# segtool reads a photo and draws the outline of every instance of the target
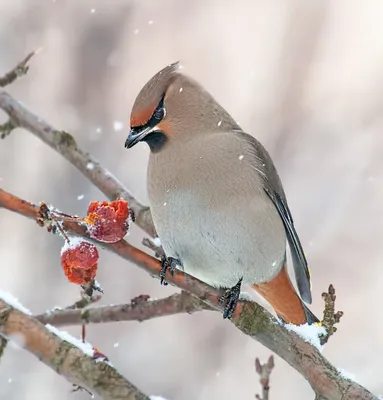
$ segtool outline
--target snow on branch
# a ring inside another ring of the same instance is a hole
[[[20,345],[74,385],[96,393],[104,399],[117,400],[148,400],[149,398],[125,378],[114,368],[108,363],[95,357],[94,350],[92,346],[77,339],[65,332],[60,331],[51,326],[42,324],[32,317],[14,307],[14,301],[10,304],[0,297],[0,336],[10,341],[15,340],[16,344]]]

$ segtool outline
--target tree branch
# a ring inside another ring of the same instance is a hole
[[[88,389],[92,392],[96,393],[104,399],[113,400],[149,400],[149,397],[144,394],[121,375],[108,363],[94,358],[86,354],[79,348],[58,336],[33,318],[12,307],[0,298],[0,336],[7,338],[17,338],[22,339],[22,344],[25,349],[34,355],[48,366],[74,384]]]
[[[352,400],[378,400],[369,391],[356,383],[345,378],[338,371],[317,349],[295,333],[282,325],[263,308],[259,304],[247,301],[239,301],[231,321],[237,328],[250,337],[256,340],[281,357],[302,375],[311,385],[315,393],[326,399],[337,400],[345,399]],[[202,282],[178,270],[172,275],[167,276],[168,282],[196,296],[213,308],[222,311],[222,306],[219,300],[223,292],[209,286]],[[103,247],[114,252],[125,259],[133,262],[154,276],[158,277],[162,266],[159,261],[129,244],[125,240],[121,241],[113,244],[98,243]],[[0,189],[0,206],[31,218],[36,218],[39,207],[16,197]],[[66,230],[72,234],[88,237],[84,227],[73,222],[66,221],[62,224]]]
[[[166,298],[157,300],[150,300],[146,298],[138,302],[134,301],[128,304],[100,306],[83,309],[75,309],[53,310],[37,316],[35,318],[44,324],[48,323],[55,326],[78,325],[110,322],[123,321],[137,321],[141,322],[149,319],[183,313],[192,313],[204,310],[211,310],[213,309],[197,298],[183,291],[178,294],[174,294]]]
[[[132,300],[131,304],[124,304],[109,306],[103,306],[87,308],[82,310],[76,309],[54,310],[34,317],[43,324],[50,324],[56,326],[75,325],[96,324],[108,322],[125,321],[137,321],[142,322],[149,319],[184,313],[191,314],[198,311],[213,309],[197,298],[183,291],[160,300],[150,300],[145,297],[144,300],[136,301]]]
[[[10,120],[7,124],[12,124],[12,128],[19,127],[26,129],[64,157],[84,175],[100,190],[110,199],[115,199],[122,197],[128,201],[131,209],[133,210],[136,224],[151,236],[156,236],[154,227],[151,216],[149,207],[145,206],[138,202],[125,186],[88,153],[84,151],[79,147],[71,134],[64,131],[59,131],[28,110],[17,101],[10,96],[6,91],[0,92],[0,108],[9,116]]]

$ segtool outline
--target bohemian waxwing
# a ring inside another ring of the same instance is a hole
[[[214,98],[195,81],[180,72],[178,62],[167,66],[148,81],[137,96],[131,114],[131,130],[124,146],[129,148],[141,141],[147,142],[151,150],[148,169],[148,191],[153,221],[167,257],[163,263],[164,268],[177,266],[189,274],[215,287],[230,289],[224,317],[231,316],[239,295],[241,283],[248,284],[268,301],[283,321],[299,325],[318,321],[302,301],[311,304],[310,277],[304,253],[290,214],[282,184],[268,152],[256,139],[244,132],[234,120],[217,102]],[[297,294],[288,276],[286,266],[286,237],[290,247],[297,284],[301,299]]]

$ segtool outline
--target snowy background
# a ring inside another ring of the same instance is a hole
[[[313,311],[320,315],[322,308],[321,294],[331,282],[337,290],[338,308],[346,312],[338,331],[323,351],[334,365],[355,375],[358,381],[377,394],[382,394],[381,357],[383,353],[382,315],[383,259],[383,3],[379,0],[306,1],[302,0],[209,0],[182,1],[178,0],[0,0],[0,74],[9,70],[31,50],[43,46],[43,51],[33,60],[29,74],[7,89],[34,112],[57,127],[73,133],[81,147],[89,151],[124,182],[143,202],[147,201],[145,185],[148,149],[142,144],[127,152],[124,148],[132,103],[142,85],[156,72],[168,63],[181,60],[186,72],[201,82],[239,122],[244,129],[261,140],[271,153],[282,178],[294,218],[310,264],[313,280]],[[168,317],[143,323],[132,322],[89,326],[87,339],[98,347],[125,376],[147,393],[161,395],[170,400],[253,399],[260,388],[254,369],[254,357],[267,358],[271,352],[238,332],[219,315],[205,312],[191,316]],[[78,299],[78,288],[65,280],[59,261],[61,239],[48,234],[25,218],[0,209],[0,288],[14,294],[28,308],[37,314],[55,306],[66,306]],[[34,202],[46,201],[69,213],[84,214],[89,200],[105,199],[76,169],[27,131],[17,130],[6,140],[0,142],[0,187]],[[43,400],[88,399],[85,393],[70,394],[70,384],[27,353],[10,347],[0,362],[0,398],[10,400],[36,399]],[[127,302],[136,295],[167,296],[175,289],[162,287],[146,273],[111,254],[102,252],[98,278],[105,290],[103,304]],[[271,395],[273,399],[313,399],[308,382],[276,356],[276,367],[272,374]],[[129,236],[132,243],[139,244],[143,234],[135,227]],[[66,329],[78,337],[80,327]],[[0,112],[0,121],[7,119]]]

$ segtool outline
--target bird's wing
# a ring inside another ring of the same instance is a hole
[[[312,300],[311,293],[311,288],[310,275],[304,252],[293,222],[290,211],[286,202],[280,197],[278,193],[265,187],[266,192],[275,205],[283,221],[285,228],[290,249],[299,292],[302,298],[306,303],[311,304]]]
[[[292,257],[293,265],[298,288],[301,298],[310,305],[312,301],[310,275],[305,255],[297,233],[295,229],[293,220],[287,202],[283,187],[275,167],[266,149],[253,137],[247,134],[243,134],[255,149],[257,157],[257,163],[261,160],[259,167],[262,167],[265,173],[264,182],[264,190],[274,204],[283,222]]]

